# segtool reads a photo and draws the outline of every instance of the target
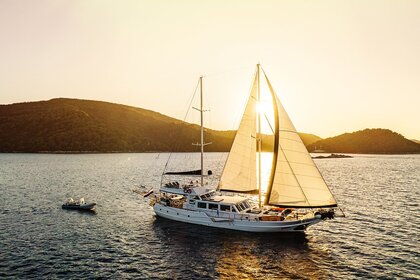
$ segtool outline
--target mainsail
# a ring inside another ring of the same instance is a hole
[[[243,116],[238,129],[232,146],[225,166],[220,180],[219,187],[220,190],[241,192],[253,192],[257,191],[256,178],[256,117],[257,91],[257,76],[256,74],[254,81],[245,109]]]

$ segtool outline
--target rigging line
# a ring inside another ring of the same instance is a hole
[[[298,132],[297,131],[289,130],[281,129],[278,131],[287,132],[298,134]]]
[[[206,78],[209,77],[211,78],[220,76],[224,74],[229,73],[236,72],[238,70],[242,70],[249,69],[249,65],[247,64],[248,65],[243,64],[242,66],[229,68],[227,70],[214,72],[209,74],[207,72],[206,77]]]
[[[334,199],[337,205],[338,205],[338,202],[336,198],[332,192],[330,188],[325,180],[324,176],[323,176],[315,162],[313,160],[311,156],[310,158],[311,160],[318,171],[328,190]],[[342,212],[344,216],[344,212],[340,209]]]
[[[192,104],[193,101],[197,92],[198,87],[200,83],[200,81],[199,79],[197,83],[191,99],[187,108],[187,111],[184,117],[183,121],[186,121],[186,119],[188,115],[188,114],[190,111]]]
[[[188,106],[187,111],[184,117],[183,121],[185,122],[190,111],[192,103],[194,99],[197,92],[198,87],[200,83],[200,78],[197,82],[196,86],[194,90],[193,94]],[[166,172],[166,169],[171,158],[173,153],[171,152],[169,155],[168,159],[167,159],[166,163],[162,172],[161,181],[161,185],[162,185],[164,173]],[[181,143],[178,143],[178,148],[180,144]]]
[[[145,171],[141,177],[141,180],[143,183],[145,176],[150,174],[152,170],[152,166],[154,170],[156,163],[159,158],[161,153],[159,151],[153,161],[154,164],[150,164],[146,169],[146,173]]]
[[[299,140],[291,139],[293,138],[279,137],[283,140],[292,141],[298,143],[302,143],[304,146],[304,144],[301,139]]]
[[[336,199],[333,193],[332,193],[330,188],[326,182],[324,177],[320,171],[318,167],[313,160],[311,156],[310,159],[318,171],[318,172],[320,175],[322,179],[327,187],[327,188],[336,202],[337,205],[337,199]],[[297,131],[289,131],[287,132],[292,132],[298,134]],[[262,70],[265,76],[265,72],[263,68],[261,67]],[[283,149],[282,151],[285,156]],[[306,199],[306,194],[305,197]],[[292,171],[293,173],[293,170]],[[300,186],[300,183],[299,184]]]
[[[291,171],[295,179],[298,184],[301,191],[301,192],[306,200],[309,206],[310,205],[311,205],[301,185],[297,177],[297,176],[294,171],[283,149],[280,144],[279,147],[284,157],[285,158],[289,168]]]
[[[334,195],[331,191],[327,183],[326,182],[324,177],[320,171],[318,167],[313,160],[311,156],[310,158],[311,160],[315,166],[322,179],[327,187],[327,188],[333,197],[336,202],[338,205],[337,200]],[[261,67],[262,70],[267,80],[269,80],[268,79],[263,68]],[[287,161],[287,157],[286,157],[284,152],[282,148],[281,150]],[[289,131],[287,132],[292,132],[297,134],[297,131]],[[304,195],[306,199],[307,199],[305,194],[302,189],[302,192]],[[293,174],[296,176],[293,171],[292,169]],[[299,185],[301,184],[298,181]],[[271,85],[272,84],[268,85],[271,86]],[[286,114],[287,116],[287,113]],[[290,164],[289,165],[290,167]]]
[[[249,95],[251,94],[254,84],[254,82],[253,82],[250,87],[248,91],[249,94],[247,95],[245,100],[243,102],[241,108],[242,106],[242,110],[237,112],[236,116],[234,118],[232,127],[234,128],[236,127],[235,124],[238,123],[238,130],[241,123],[242,119],[244,115],[245,110],[250,98],[251,98],[254,100],[256,100],[256,98],[252,96]],[[256,76],[255,72],[252,80],[254,81],[255,79],[255,74]],[[235,134],[234,138],[236,136],[236,132]]]
[[[307,152],[305,152],[296,150],[288,149],[283,149],[286,151],[298,153],[306,155],[309,153]]]
[[[273,134],[275,133],[273,128],[272,127],[272,126],[266,114],[264,114],[264,116]]]
[[[290,161],[290,163],[304,165],[314,167],[316,166],[313,164],[304,163],[294,162]],[[279,162],[284,162],[286,161],[279,160]]]
[[[234,124],[238,121],[236,120],[239,119],[239,123],[238,128],[234,133],[233,139],[232,142],[232,147],[234,143],[239,130],[239,126],[241,125],[243,115],[244,115],[246,108],[250,99],[253,98],[255,101],[255,98],[251,95],[252,93],[255,81],[256,80],[257,70],[254,71],[252,82],[253,81],[249,89],[247,97],[242,107],[243,107],[242,114],[235,117]],[[223,169],[222,170],[220,178],[221,177],[222,178],[228,161],[230,156],[230,152],[229,152],[225,160]],[[218,184],[218,185],[217,189],[220,190],[220,187],[221,179]],[[241,118],[241,119],[238,118],[242,117]]]
[[[281,145],[278,146],[278,147],[281,152],[286,160],[289,168],[291,171],[294,177],[300,188],[300,190],[306,200],[309,206],[311,204],[308,199],[292,167]],[[275,99],[274,100],[277,104],[278,102],[277,100],[278,98],[275,93],[267,76],[264,70],[262,68],[262,70],[267,82],[267,84]],[[273,182],[274,184],[274,179]],[[280,104],[281,106],[281,103]],[[279,130],[280,132],[280,129]]]

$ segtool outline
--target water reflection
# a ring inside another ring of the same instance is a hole
[[[310,245],[310,239],[303,233],[247,233],[188,224],[172,221],[157,217],[153,224],[153,229],[157,238],[166,251],[165,266],[177,268],[176,270],[171,270],[172,277],[184,277],[188,275],[192,277],[220,277],[221,279],[242,278],[265,279],[275,279],[280,277],[295,278],[327,278],[326,270],[320,266],[314,261],[319,258],[329,258],[329,253]]]

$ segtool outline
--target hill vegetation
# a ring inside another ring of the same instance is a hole
[[[170,151],[198,151],[197,147],[190,144],[199,141],[199,126],[183,122],[152,111],[133,107],[105,102],[60,98],[46,101],[22,103],[0,106],[0,152],[41,152],[45,151],[60,152],[110,152],[114,151],[127,152]],[[209,151],[229,151],[235,131],[218,131],[207,129],[205,133],[206,141],[214,143],[205,148]]]
[[[269,135],[263,134],[262,137],[262,150],[266,152],[270,152],[273,151],[274,141],[274,137],[273,135]],[[303,133],[299,133],[300,137],[302,140],[302,141],[306,147],[311,144],[317,141],[322,140],[322,138],[312,134]]]
[[[151,152],[155,151],[170,152],[190,152],[199,151],[198,147],[191,144],[199,141],[199,126],[181,121],[152,111],[134,107],[98,101],[59,98],[46,101],[20,103],[8,105],[0,105],[0,152]],[[206,147],[206,151],[229,151],[236,131],[220,131],[205,129],[205,141],[213,144]],[[305,142],[310,143],[321,138],[310,134],[302,134]]]
[[[199,141],[199,126],[181,121],[152,111],[134,107],[98,101],[59,98],[46,101],[20,103],[7,105],[0,105],[0,152],[148,152],[190,152],[199,151],[199,147],[190,145]],[[300,133],[301,138],[310,151],[317,147],[329,152],[364,153],[420,153],[420,145],[415,143],[392,131],[380,129],[376,129],[346,134],[324,140],[317,136],[310,134]],[[205,147],[207,152],[229,152],[236,131],[221,131],[205,129],[205,140],[213,144]],[[272,136],[263,135],[264,150],[270,150]]]
[[[395,154],[420,153],[420,144],[414,142],[405,138],[401,135],[388,129],[367,129],[351,133],[347,133],[337,136],[317,141],[307,146],[309,151],[313,151],[316,149],[320,149],[326,152],[355,153]]]

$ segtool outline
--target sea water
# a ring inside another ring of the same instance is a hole
[[[420,220],[420,155],[387,156],[375,155],[356,155],[352,158],[315,160],[317,164],[347,217],[329,220],[310,227],[305,234],[266,234],[246,233],[185,224],[156,217],[148,201],[132,191],[134,187],[146,191],[160,184],[161,176],[169,155],[161,154],[122,153],[118,154],[0,154],[0,278],[41,278],[184,279],[202,279],[211,278],[230,279],[251,278],[255,279],[302,278],[332,279],[377,278],[420,278],[419,244]],[[61,209],[61,204],[69,197],[77,198],[82,196],[89,202],[97,202],[96,214]],[[206,155],[206,165],[215,173],[209,179],[211,184],[217,183],[227,153],[211,153]],[[199,154],[176,154],[171,157],[169,168],[180,170],[195,167]]]

